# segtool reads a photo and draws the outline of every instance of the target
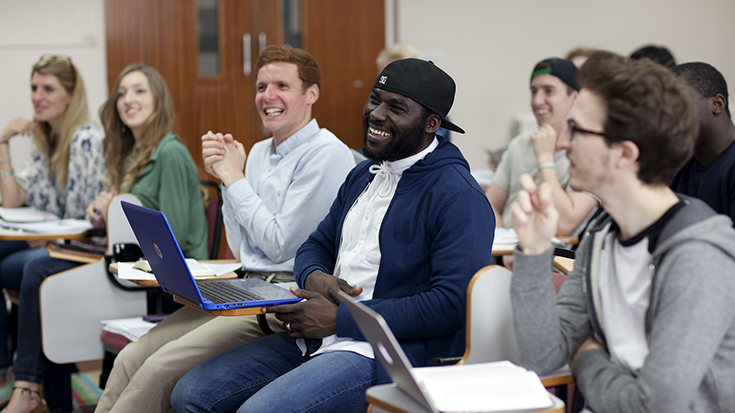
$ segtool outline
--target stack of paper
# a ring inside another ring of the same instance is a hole
[[[145,321],[142,317],[134,317],[132,318],[106,320],[102,320],[103,330],[116,334],[121,335],[132,341],[136,341],[140,337],[145,334],[157,324]]]
[[[8,208],[0,207],[0,219],[9,222],[20,223],[39,222],[51,220],[57,220],[60,218],[53,214],[40,211],[34,207],[26,207]]]
[[[93,228],[89,221],[78,219],[62,219],[52,214],[41,211],[33,207],[6,208],[0,207],[0,226],[34,233],[45,234],[75,234],[84,232]]]
[[[442,367],[416,368],[411,370],[417,383],[436,409],[443,412],[496,412],[541,409],[551,407],[553,402],[536,373],[527,370],[508,361],[484,363]]]
[[[222,275],[236,270],[242,267],[240,263],[224,264],[208,264],[198,263],[196,260],[187,258],[185,260],[195,278],[209,278]],[[145,280],[156,281],[155,277],[146,261],[139,261],[137,262],[121,262],[117,263],[118,268],[117,273],[119,279],[138,280]],[[198,267],[201,271],[197,270]]]

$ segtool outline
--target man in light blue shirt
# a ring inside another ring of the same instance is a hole
[[[311,118],[312,106],[318,99],[321,80],[318,65],[307,52],[284,45],[267,47],[258,59],[255,103],[264,127],[274,135],[254,145],[248,157],[242,144],[228,134],[207,132],[202,138],[202,154],[207,172],[223,181],[223,209],[228,245],[247,271],[292,272],[296,252],[325,216],[347,174],[355,165],[351,150],[328,130],[319,128],[316,120]],[[106,388],[96,411],[154,411],[167,412],[170,407],[170,394],[179,378],[192,368],[229,349],[264,335],[254,317],[216,317],[184,306],[136,342],[129,345],[118,355]],[[283,331],[282,322],[269,317],[269,324],[274,331]]]

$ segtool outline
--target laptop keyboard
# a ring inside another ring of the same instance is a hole
[[[233,287],[230,283],[224,282],[199,282],[197,284],[203,297],[208,299],[215,303],[229,303],[236,302],[261,301],[264,299],[256,294],[242,289]]]

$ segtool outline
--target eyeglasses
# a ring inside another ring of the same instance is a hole
[[[598,132],[585,129],[578,127],[576,123],[573,119],[569,118],[567,122],[570,132],[570,136],[569,137],[570,141],[574,139],[574,133],[583,133],[595,135],[600,136],[612,141],[616,141],[612,136],[605,132]]]

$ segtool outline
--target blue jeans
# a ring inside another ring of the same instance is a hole
[[[376,383],[376,361],[348,351],[341,351],[322,354],[313,357],[309,355],[319,348],[322,340],[307,340],[308,354],[303,356],[295,341],[282,332],[255,340],[226,352],[193,369],[179,380],[171,396],[172,408],[177,412],[303,412],[364,412],[367,408],[365,390]]]
[[[24,265],[20,292],[17,359],[15,365],[15,379],[39,383],[43,374],[46,360],[43,354],[41,344],[40,310],[39,293],[41,283],[49,276],[81,265],[77,262],[49,258],[46,249],[33,249],[34,253],[29,258]]]
[[[26,241],[0,241],[0,291],[4,288],[11,290],[20,290],[23,266],[27,260],[27,256],[32,255],[36,250],[30,250]],[[7,306],[4,294],[0,294],[0,370],[4,370],[10,366],[10,356],[8,346],[8,317]]]

